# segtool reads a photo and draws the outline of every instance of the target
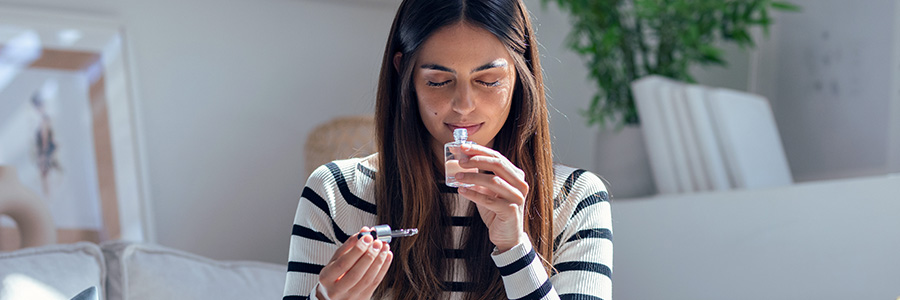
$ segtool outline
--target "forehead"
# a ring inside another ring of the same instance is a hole
[[[438,63],[444,65],[457,65],[461,66],[470,65],[481,65],[503,57],[511,63],[512,59],[505,45],[492,33],[480,27],[464,22],[460,22],[442,28],[433,33],[423,44],[420,50],[418,64]]]

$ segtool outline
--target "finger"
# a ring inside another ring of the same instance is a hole
[[[364,235],[363,238],[359,239],[354,243],[347,243],[352,245],[347,251],[325,267],[320,275],[320,281],[329,285],[342,278],[346,272],[356,265],[357,261],[367,253],[370,246],[373,242],[373,237],[370,235]],[[329,269],[326,274],[325,269]]]
[[[508,219],[509,215],[524,206],[506,200],[494,198],[482,193],[475,191],[471,188],[465,188],[461,187],[458,190],[461,195],[474,203],[481,208],[486,209],[499,215],[505,216],[504,219]]]
[[[470,156],[475,155],[498,156],[504,156],[500,152],[488,147],[476,144],[464,144],[459,148],[466,154]]]
[[[479,214],[482,218],[486,225],[489,225],[489,220],[493,220],[496,216],[496,213],[487,208],[483,205],[477,204],[476,202],[476,207]]]
[[[462,149],[467,149],[466,146],[470,147],[466,154],[470,155],[469,159],[460,159],[460,166],[464,168],[477,168],[483,171],[489,171],[501,177],[523,192],[527,192],[528,186],[525,180],[525,175],[523,171],[517,167],[504,156],[495,150],[485,147],[477,145],[463,145]]]
[[[468,173],[456,173],[456,178],[459,182],[472,184],[476,185],[470,189],[491,199],[502,199],[512,203],[521,205],[524,204],[524,196],[523,192],[515,188],[502,178],[496,175]]]
[[[360,285],[364,285],[365,287],[362,292],[361,295],[365,297],[371,295],[382,281],[390,266],[393,254],[390,250],[389,244],[385,244],[375,262],[373,262],[372,266],[366,274],[360,281]]]
[[[382,241],[376,240],[367,248],[365,252],[341,278],[336,282],[334,286],[336,290],[358,291],[357,283],[369,269],[380,253],[384,243]]]
[[[499,194],[486,187],[479,185],[474,185],[467,187],[468,191],[469,192],[474,192],[479,196],[483,195],[485,200],[493,201],[497,201],[501,200]],[[462,192],[467,192],[465,190]]]
[[[351,235],[335,252],[329,262],[333,262],[334,261],[345,253],[358,241],[359,233],[372,231],[372,229],[365,226],[360,229],[360,231],[356,234]]]

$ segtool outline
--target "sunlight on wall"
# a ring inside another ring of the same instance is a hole
[[[0,299],[9,300],[30,300],[34,299],[55,300],[65,300],[69,298],[63,296],[60,292],[51,287],[46,284],[24,275],[18,274],[12,274],[5,277],[0,280]]]
[[[18,29],[5,26],[0,28],[0,37],[10,34],[15,34],[6,43],[5,47],[0,52],[0,91],[4,88],[15,78],[18,73],[36,59],[40,57],[42,44],[37,33],[32,30],[28,30],[15,33]]]

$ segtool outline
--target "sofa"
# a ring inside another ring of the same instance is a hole
[[[0,300],[69,299],[92,287],[97,287],[100,300],[200,299],[281,299],[287,266],[277,264],[248,261],[219,261],[158,245],[120,241],[111,241],[100,244],[81,242],[70,244],[56,244],[22,249],[10,252],[0,252]]]

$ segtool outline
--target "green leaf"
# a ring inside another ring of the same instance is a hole
[[[771,7],[778,10],[792,12],[798,12],[802,10],[799,6],[793,4],[788,2],[772,1],[770,4]]]
[[[749,33],[752,28],[760,27],[767,33],[773,21],[768,10],[799,11],[799,7],[786,1],[763,0],[541,0],[542,4],[553,3],[569,14],[572,28],[565,40],[566,45],[584,60],[590,78],[599,89],[582,112],[589,124],[597,124],[602,127],[609,125],[635,124],[639,121],[630,87],[632,81],[649,74],[657,74],[689,82],[695,82],[689,67],[696,65],[712,65],[725,66],[724,51],[716,46],[721,41],[735,43],[743,47],[754,47],[754,42]]]
[[[702,45],[699,45],[698,49],[701,54],[705,56],[716,56],[720,57],[724,54],[723,50],[710,44],[706,44]]]

